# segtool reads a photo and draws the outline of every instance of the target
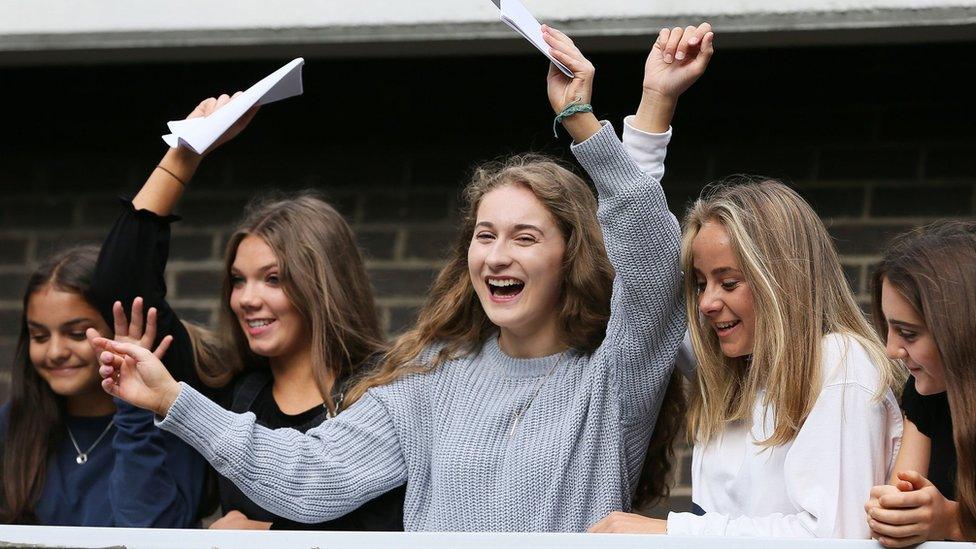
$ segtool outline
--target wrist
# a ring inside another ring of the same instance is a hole
[[[566,131],[569,133],[575,143],[581,143],[596,133],[601,129],[601,124],[592,112],[580,112],[564,118],[561,122]]]
[[[177,399],[181,391],[182,387],[179,383],[174,380],[164,390],[159,404],[154,412],[160,417],[166,417],[173,404]]]
[[[188,148],[180,147],[169,149],[158,164],[179,178],[184,182],[189,182],[192,178],[199,166],[202,160],[202,156],[198,155]]]
[[[667,95],[651,90],[644,89],[640,103],[636,113],[635,122],[635,128],[650,133],[665,133],[670,126],[677,102],[677,97]]]
[[[948,507],[948,511],[946,519],[948,523],[945,529],[945,539],[956,541],[966,541],[963,535],[960,522],[959,509],[959,503],[951,500],[947,500]]]

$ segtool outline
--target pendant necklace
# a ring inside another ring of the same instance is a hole
[[[508,433],[508,439],[511,440],[522,418],[534,401],[544,384],[552,375],[565,353],[564,351],[557,356],[547,372],[536,384],[533,390],[532,395],[527,403],[517,411],[513,417],[511,426]]]
[[[114,418],[113,418],[96,440],[84,453],[80,448],[70,428],[66,426],[70,439],[77,453],[76,462],[77,464],[82,465],[86,463],[88,459],[88,455],[101,441],[106,435],[114,424]]]

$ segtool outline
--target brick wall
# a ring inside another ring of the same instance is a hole
[[[243,136],[207,160],[180,209],[186,219],[175,226],[168,280],[173,303],[186,317],[206,322],[212,318],[223,245],[246,199],[266,189],[315,187],[324,190],[352,223],[366,252],[384,326],[392,335],[410,323],[453,235],[456,195],[472,162],[528,149],[565,155],[566,137],[554,141],[544,89],[544,61],[531,57],[308,61],[305,97],[267,107]],[[814,205],[834,234],[853,288],[864,303],[867,275],[886,239],[899,231],[941,217],[973,217],[976,210],[976,113],[970,91],[958,82],[976,69],[976,43],[932,45],[720,51],[706,77],[681,100],[664,184],[676,213],[708,181],[732,173],[760,173],[789,179]],[[277,67],[265,62],[233,62],[225,65],[203,64],[0,69],[0,98],[8,111],[0,141],[0,347],[0,402],[6,398],[23,281],[40,257],[70,242],[99,240],[118,211],[113,196],[134,191],[163,152],[164,121],[184,115],[203,95],[246,85]],[[617,123],[638,101],[642,53],[606,53],[593,56],[598,70],[594,103],[599,113]],[[690,459],[685,449],[671,506],[688,508]]]

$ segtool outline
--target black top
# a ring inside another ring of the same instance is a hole
[[[265,369],[242,372],[227,386],[216,389],[203,384],[195,369],[193,346],[186,328],[166,300],[165,268],[168,258],[170,238],[170,225],[178,216],[161,217],[147,210],[136,210],[129,201],[123,201],[125,207],[103,244],[98,261],[92,287],[93,301],[106,310],[100,311],[107,319],[112,317],[111,304],[119,299],[128,310],[135,297],[142,296],[145,310],[157,308],[157,343],[164,335],[172,335],[174,339],[165,357],[166,366],[175,379],[187,383],[228,410],[255,413],[257,423],[270,428],[291,427],[303,432],[328,419],[325,408],[317,407],[294,416],[282,413],[271,393],[272,374]],[[363,530],[401,531],[403,527],[403,503],[406,488],[402,486],[376,498],[344,516],[324,523],[308,524],[294,522],[266,511],[242,494],[232,482],[217,474],[223,512],[238,510],[250,519],[274,523],[272,528],[282,529]]]
[[[916,389],[914,376],[910,376],[905,386],[902,398],[902,406],[908,419],[914,423],[920,432],[931,440],[931,458],[927,477],[947,499],[955,499],[955,477],[957,462],[952,430],[952,420],[946,392],[924,396],[919,394]]]

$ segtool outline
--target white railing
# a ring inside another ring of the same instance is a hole
[[[555,534],[533,533],[382,533],[360,532],[253,531],[99,528],[13,526],[0,526],[0,547],[13,546],[94,548],[121,547],[128,549],[157,548],[190,549],[214,549],[315,548],[319,549],[412,548],[436,549],[443,548],[481,549],[498,548],[566,549],[587,548],[628,549],[754,549],[758,548],[781,549],[822,549],[835,547],[849,549],[880,549],[879,544],[869,540],[802,540],[700,537],[696,538],[642,535]],[[976,544],[964,543],[929,542],[921,545],[920,549],[946,549],[975,548]]]

